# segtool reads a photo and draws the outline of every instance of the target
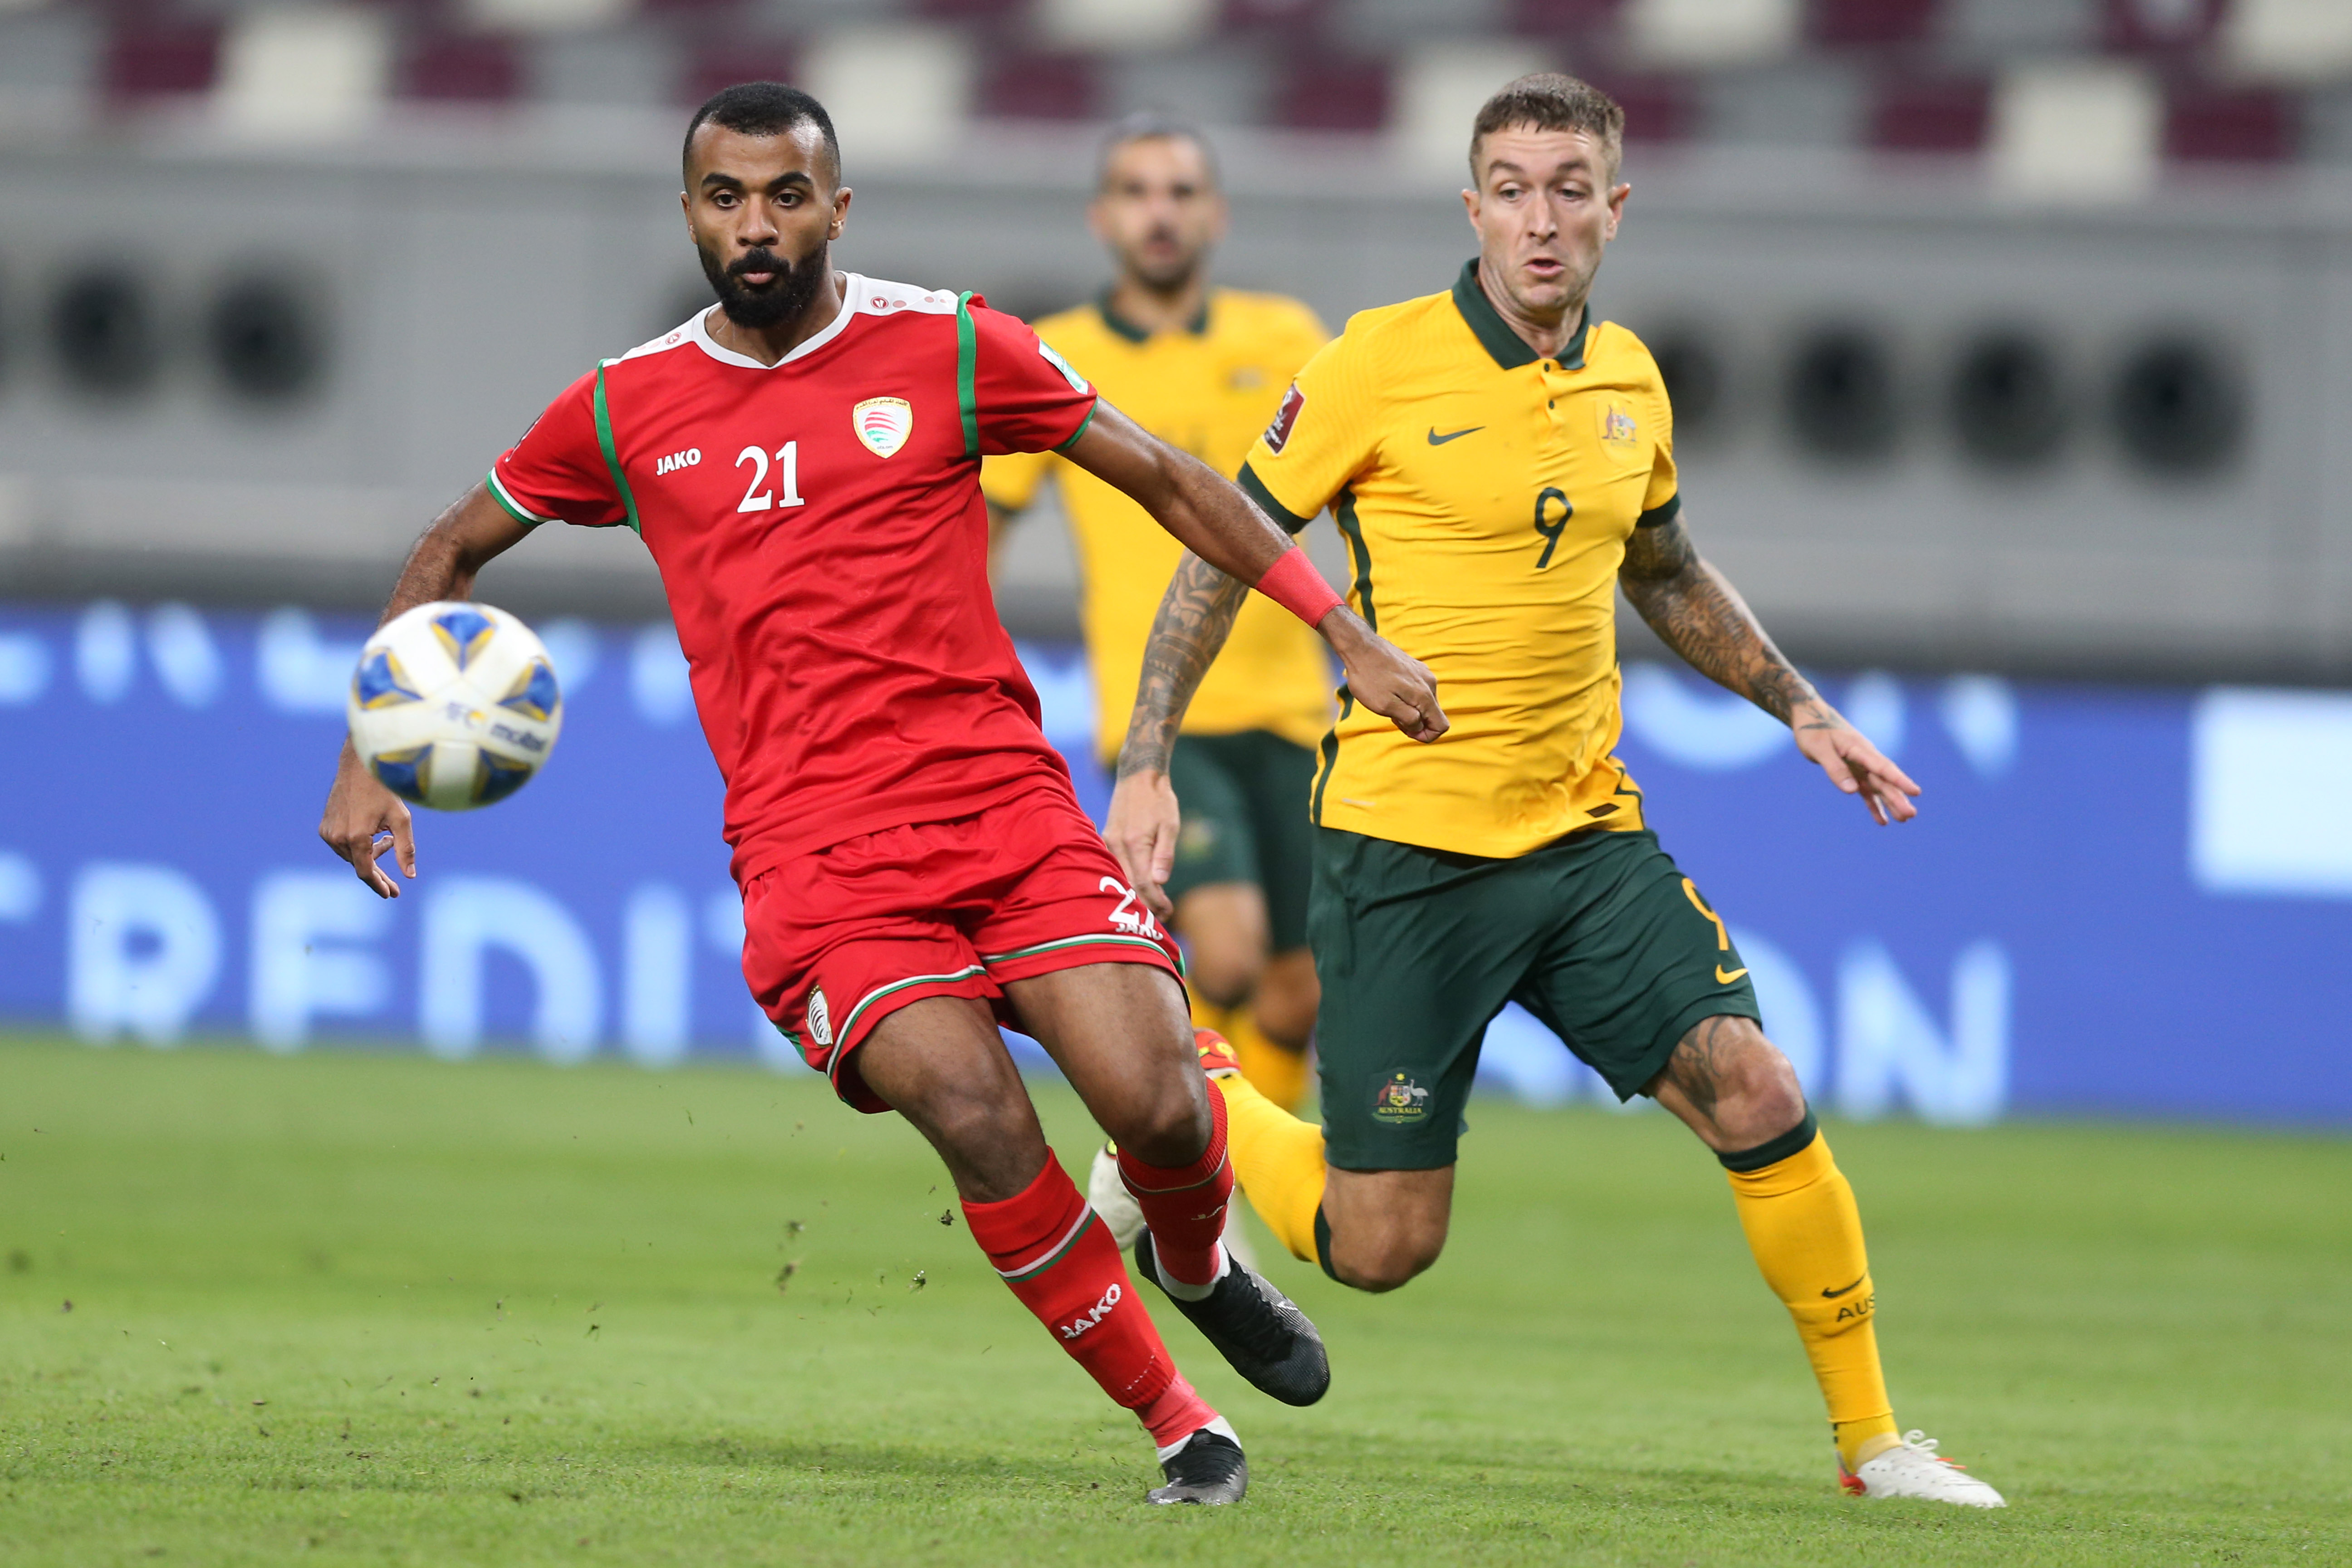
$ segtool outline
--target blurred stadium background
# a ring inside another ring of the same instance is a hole
[[[516,805],[425,826],[425,896],[380,909],[310,841],[351,654],[409,538],[580,369],[675,323],[704,295],[671,194],[685,109],[730,79],[788,76],[835,110],[857,201],[839,260],[867,273],[980,290],[1027,315],[1087,297],[1105,275],[1080,216],[1105,119],[1146,105],[1197,116],[1217,137],[1236,212],[1218,281],[1304,295],[1336,326],[1351,310],[1444,287],[1470,245],[1454,198],[1467,118],[1487,90],[1526,68],[1572,68],[1627,102],[1633,203],[1596,305],[1649,338],[1672,382],[1694,529],[1791,650],[1929,786],[1928,817],[1908,833],[1872,835],[1807,783],[1783,736],[1628,633],[1628,752],[1676,847],[1741,925],[1775,1024],[1826,1104],[1969,1122],[2024,1110],[2352,1121],[2352,1064],[2333,1018],[2352,926],[2351,697],[2352,533],[2352,10],[2338,0],[455,0],[326,6],[203,0],[0,0],[0,712],[17,784],[0,837],[0,1016],[107,1038],[418,1039],[454,1056],[515,1040],[556,1058],[774,1053],[741,995],[711,775],[648,560],[626,532],[535,537],[479,589],[547,629],[573,704],[561,756]],[[1018,534],[1000,597],[1095,799],[1066,540],[1034,523]],[[1490,1052],[1498,1084],[1553,1102],[1591,1086],[1516,1016]]]

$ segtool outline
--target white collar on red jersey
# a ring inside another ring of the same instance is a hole
[[[845,274],[844,307],[826,327],[792,350],[776,365],[790,364],[815,353],[845,332],[853,319],[861,315],[885,316],[909,312],[922,314],[954,314],[960,297],[952,291],[922,289],[908,285],[872,279],[853,272]],[[722,363],[758,370],[777,368],[717,343],[708,330],[708,310],[698,310],[681,327],[630,352],[625,358],[661,352],[690,342],[711,358]]]

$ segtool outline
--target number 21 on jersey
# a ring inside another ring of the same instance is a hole
[[[746,446],[734,461],[739,468],[750,462],[755,469],[737,510],[747,513],[803,506],[803,500],[797,491],[797,441],[790,441],[774,451],[775,484],[771,487],[771,455],[759,446]]]

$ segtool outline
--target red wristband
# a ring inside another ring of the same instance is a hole
[[[1256,590],[1281,605],[1311,627],[1318,626],[1326,616],[1344,604],[1344,598],[1334,590],[1313,565],[1304,549],[1294,546],[1281,553],[1255,584]]]

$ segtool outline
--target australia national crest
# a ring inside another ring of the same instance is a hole
[[[1417,1123],[1425,1118],[1429,1110],[1430,1090],[1402,1072],[1394,1072],[1377,1086],[1372,1113],[1376,1120],[1394,1125]]]
[[[889,458],[903,447],[912,432],[912,412],[910,404],[901,397],[871,397],[856,404],[852,412],[854,428],[860,440],[879,458]]]

